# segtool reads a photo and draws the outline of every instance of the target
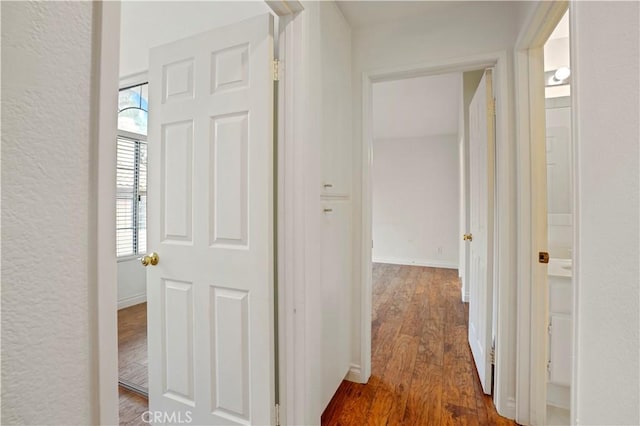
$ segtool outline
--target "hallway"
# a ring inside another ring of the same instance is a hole
[[[467,342],[468,306],[461,302],[459,281],[456,270],[382,264],[373,264],[372,354],[372,375],[367,386],[344,381],[322,415],[322,425],[450,425],[454,424],[475,425],[511,425],[516,424],[498,415],[490,397],[483,394]]]

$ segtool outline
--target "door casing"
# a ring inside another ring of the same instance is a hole
[[[95,24],[93,50],[94,54],[93,93],[94,116],[93,133],[96,145],[93,151],[93,162],[96,166],[92,184],[95,196],[96,224],[95,270],[97,277],[97,287],[91,295],[95,308],[90,319],[94,325],[93,379],[98,390],[93,417],[100,424],[118,425],[117,285],[117,266],[115,254],[115,236],[116,152],[114,143],[117,135],[117,113],[119,81],[120,23],[120,1],[94,3]],[[291,151],[295,141],[305,136],[303,127],[293,125],[306,114],[299,106],[304,104],[304,82],[307,50],[303,35],[307,24],[303,5],[297,0],[265,1],[281,19],[278,55],[282,61],[285,57],[296,66],[286,73],[281,66],[279,94],[278,138],[279,142],[278,181],[278,224],[279,265],[295,265],[296,250],[282,250],[286,240],[294,247],[304,245],[304,239],[294,230],[280,226],[285,220],[283,206],[280,199],[290,199],[299,205],[304,205],[305,196],[294,184],[296,177],[291,172],[302,174],[292,163],[296,158],[284,155],[287,147]],[[279,267],[278,283],[279,301],[279,335],[280,409],[281,423],[306,423],[310,403],[299,404],[300,395],[306,395],[311,383],[306,373],[309,367],[304,361],[309,348],[304,345],[304,328],[294,324],[293,311],[304,312],[304,299],[299,296],[305,290],[294,287],[295,277],[287,269]],[[298,208],[292,215],[299,217],[305,212]]]
[[[517,176],[518,192],[518,255],[517,366],[517,398],[516,421],[521,424],[546,424],[546,370],[548,339],[546,268],[541,268],[537,259],[537,254],[546,238],[546,220],[543,224],[537,219],[546,215],[546,203],[536,202],[541,197],[547,197],[535,182],[546,181],[546,163],[536,153],[540,144],[545,144],[544,45],[569,7],[574,7],[567,1],[539,2],[529,18],[516,44],[515,57],[516,118],[517,136],[519,146],[517,164],[520,171]],[[576,343],[577,329],[577,301],[578,287],[573,286],[573,296],[574,358],[571,391],[571,422],[575,424],[575,391],[577,383]],[[577,259],[576,250],[579,246],[576,240],[577,233],[574,226],[573,278],[576,283]],[[575,136],[575,114],[576,96],[572,92],[572,127]],[[577,183],[574,178],[573,187],[574,191],[573,210],[575,217],[578,213],[575,192]],[[576,170],[576,156],[574,151],[572,168]],[[573,25],[570,26],[570,39],[573,44]],[[576,73],[572,66],[572,80]]]
[[[362,150],[362,214],[360,218],[361,234],[360,246],[361,260],[361,271],[360,354],[360,371],[359,382],[366,383],[371,375],[371,322],[372,300],[371,252],[372,230],[372,151],[373,147],[372,126],[372,89],[374,83],[408,78],[482,69],[495,67],[494,88],[496,100],[496,189],[495,221],[493,254],[494,261],[494,289],[498,302],[494,307],[497,311],[496,338],[496,367],[494,401],[498,412],[505,417],[515,418],[515,389],[512,381],[516,366],[515,320],[516,316],[515,259],[514,255],[516,243],[515,237],[516,215],[514,191],[515,172],[512,159],[516,148],[513,142],[513,117],[510,112],[512,93],[509,83],[509,54],[506,50],[487,54],[468,56],[449,60],[437,61],[411,66],[395,67],[363,73]],[[499,258],[507,261],[498,262]]]

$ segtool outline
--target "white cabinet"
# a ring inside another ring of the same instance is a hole
[[[351,318],[350,314],[351,298],[351,214],[350,201],[323,201],[322,224],[322,319],[322,398],[323,410],[329,402],[348,372],[350,364],[350,331]]]
[[[351,29],[336,4],[332,1],[318,3],[320,32],[317,43],[320,59],[318,70],[320,119],[321,145],[321,180],[318,184],[321,201],[321,275],[322,297],[322,322],[321,358],[322,362],[321,403],[324,410],[349,371],[351,361],[352,333],[351,301],[352,287],[352,214],[351,185],[353,141],[352,135],[351,48]]]
[[[549,335],[547,400],[549,404],[558,407],[568,409],[570,405],[570,389],[572,370],[572,285],[571,260],[565,259],[552,259],[549,264],[548,282],[549,294]]]
[[[320,15],[322,29],[321,46],[322,106],[322,195],[349,196],[351,192],[352,154],[352,131],[351,54],[351,31],[349,26],[334,2],[321,2]]]

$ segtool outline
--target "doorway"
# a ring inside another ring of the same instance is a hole
[[[546,233],[548,259],[546,279],[547,285],[548,324],[546,394],[546,425],[571,425],[571,395],[573,348],[573,290],[574,286],[572,270],[573,244],[573,148],[571,108],[571,66],[570,59],[569,10],[558,23],[544,45],[545,127],[545,157],[546,183],[535,181],[533,186],[541,186],[537,190],[546,192],[546,230],[540,229],[541,233]]]
[[[123,3],[119,18],[121,25],[120,74],[124,87],[120,92],[117,150],[116,196],[118,275],[118,320],[120,407],[120,423],[193,421],[204,424],[223,419],[227,423],[271,422],[277,405],[275,322],[275,241],[274,160],[274,78],[273,71],[274,17],[264,1],[238,4],[209,2],[185,4]],[[145,74],[144,83],[130,84]],[[132,285],[139,294],[129,295]],[[147,208],[147,181],[150,195]]]
[[[497,157],[495,165],[495,172],[497,177],[495,202],[498,215],[504,219],[496,222],[496,238],[491,249],[492,253],[501,253],[510,243],[508,212],[508,186],[501,184],[500,176],[509,176],[510,170],[503,160],[510,150],[508,139],[508,124],[505,118],[508,114],[507,82],[502,76],[506,75],[506,58],[499,54],[463,60],[426,65],[416,68],[384,70],[364,74],[363,97],[362,181],[363,185],[363,199],[361,239],[361,277],[362,304],[360,324],[361,348],[361,376],[360,383],[366,383],[371,377],[372,342],[371,337],[371,323],[373,304],[372,248],[373,232],[371,213],[373,209],[373,169],[375,160],[374,156],[373,119],[373,90],[376,83],[416,77],[460,73],[481,69],[494,68],[494,84],[496,103],[496,141]],[[494,402],[501,412],[510,413],[506,396],[509,385],[509,373],[512,368],[509,347],[515,342],[505,333],[509,328],[507,318],[512,309],[509,303],[512,290],[507,284],[510,273],[508,265],[503,262],[495,266],[495,273],[490,283],[493,294],[498,299],[495,314],[495,335],[505,337],[496,339],[496,358],[499,362],[495,370]],[[486,312],[492,312],[491,305],[494,301],[490,299]],[[492,321],[487,322],[488,332],[491,336]],[[465,231],[461,225],[459,239]],[[500,311],[504,315],[496,315]]]
[[[523,145],[527,148],[521,151],[519,167],[524,171],[519,178],[521,198],[519,259],[522,292],[518,299],[518,354],[519,360],[518,383],[520,397],[518,403],[518,422],[534,424],[573,424],[571,383],[575,383],[573,358],[575,289],[573,275],[574,217],[575,212],[574,171],[576,144],[573,140],[573,107],[575,95],[571,92],[572,73],[570,57],[569,4],[560,2],[541,4],[532,16],[531,23],[523,35],[516,58],[517,74],[522,77],[519,82],[518,124]]]
[[[146,274],[138,258],[146,253],[147,169],[148,93],[148,83],[145,75],[141,74],[121,82],[118,98],[118,135],[116,147],[116,251],[118,270],[118,376],[121,398],[132,398],[129,402],[142,401],[148,396],[147,344],[146,295]]]

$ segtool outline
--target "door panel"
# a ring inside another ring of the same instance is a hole
[[[490,353],[492,346],[493,270],[493,217],[494,193],[494,114],[491,70],[486,70],[480,82],[469,108],[470,154],[470,230],[473,238],[470,242],[470,254],[471,270],[469,296],[469,343],[484,392],[490,395],[492,386],[491,358]]]
[[[148,158],[149,178],[148,247],[159,254],[159,263],[147,269],[150,410],[179,414],[184,421],[188,411],[193,424],[271,424],[274,400],[273,283],[273,142],[272,16],[264,15],[152,49],[150,56],[150,109]],[[159,423],[175,423],[177,418],[165,418]]]
[[[342,200],[323,201],[322,234],[322,304],[323,308],[322,319],[322,369],[321,406],[323,410],[328,404],[350,369],[350,330],[349,325],[351,321],[350,313],[351,299],[350,291],[351,275],[349,266],[351,262],[351,215],[350,202]]]

